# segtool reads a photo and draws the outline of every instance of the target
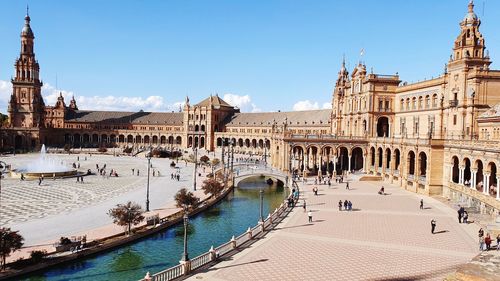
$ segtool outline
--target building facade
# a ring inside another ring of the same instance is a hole
[[[185,149],[195,147],[212,151],[230,144],[236,152],[269,155],[268,163],[283,170],[310,176],[330,176],[342,173],[361,171],[376,176],[414,192],[429,195],[441,194],[456,201],[475,207],[483,213],[497,213],[500,209],[500,176],[497,171],[500,160],[500,71],[490,69],[491,61],[485,45],[485,40],[479,30],[481,22],[474,11],[474,5],[471,0],[466,14],[459,26],[459,33],[452,46],[452,52],[442,74],[437,78],[410,84],[401,81],[398,75],[384,75],[368,72],[365,64],[361,62],[350,73],[342,62],[332,95],[332,109],[294,112],[242,113],[216,95],[192,105],[187,97],[181,112],[123,112],[79,110],[73,97],[68,106],[61,94],[54,106],[45,106],[41,93],[40,69],[34,53],[34,37],[28,14],[21,35],[21,53],[15,64],[15,75],[12,81],[13,88],[8,111],[10,125],[2,130],[2,145],[19,149],[35,147],[42,144],[49,146],[95,147],[102,146],[142,148],[146,147],[179,148]]]

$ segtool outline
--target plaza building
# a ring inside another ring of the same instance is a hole
[[[8,108],[9,126],[2,129],[1,142],[5,149],[33,149],[42,144],[52,147],[130,147],[138,150],[147,148],[180,149],[197,148],[212,151],[226,147],[237,152],[263,156],[264,161],[282,170],[308,176],[333,176],[348,173],[364,172],[385,181],[399,184],[401,188],[425,195],[441,195],[484,213],[497,214],[500,209],[500,176],[497,170],[500,164],[500,71],[490,69],[491,62],[480,28],[481,22],[474,10],[472,0],[465,16],[459,25],[459,33],[452,46],[452,53],[440,76],[432,79],[410,84],[403,82],[398,75],[385,75],[368,72],[365,64],[359,61],[350,74],[343,61],[332,94],[332,109],[291,112],[244,113],[215,95],[193,105],[187,97],[183,108],[178,112],[124,112],[79,110],[74,97],[67,106],[62,94],[54,106],[45,105],[41,93],[40,69],[34,53],[34,37],[28,14],[21,35],[21,53],[15,64],[15,74],[12,80],[13,89]]]

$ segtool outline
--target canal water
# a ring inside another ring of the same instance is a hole
[[[76,280],[108,281],[113,280],[139,280],[148,272],[155,273],[167,268],[178,264],[183,252],[183,225],[179,225],[129,245],[89,258],[55,267],[43,272],[25,278],[22,280],[37,281],[45,280],[49,281]],[[189,220],[188,233],[188,251],[190,259],[209,250],[212,245],[216,247],[230,240],[233,235],[237,236],[257,224],[259,217],[259,189],[264,189],[264,201],[263,208],[265,217],[282,203],[285,197],[284,188],[276,185],[268,185],[263,178],[255,177],[241,182],[237,188],[218,204]]]

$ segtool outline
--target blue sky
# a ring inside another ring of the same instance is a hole
[[[188,1],[184,0],[174,1],[50,1],[30,0],[29,4],[33,30],[36,36],[35,49],[45,84],[44,95],[48,104],[55,103],[55,92],[61,90],[68,96],[74,94],[83,109],[149,110],[164,111],[177,109],[187,94],[194,103],[216,93],[241,106],[244,111],[267,111],[320,108],[331,100],[331,92],[344,53],[351,71],[359,59],[360,50],[364,47],[367,68],[381,74],[399,73],[402,80],[411,82],[441,74],[451,52],[453,42],[459,32],[459,23],[466,13],[468,0],[356,1]],[[4,113],[11,87],[9,81],[13,71],[13,63],[19,52],[19,34],[24,22],[26,1],[0,0],[0,111]],[[492,68],[499,68],[495,60],[500,57],[500,0],[476,1],[476,12],[482,21],[481,29],[493,61]]]

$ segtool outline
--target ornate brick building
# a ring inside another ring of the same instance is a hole
[[[16,77],[12,79],[13,90],[9,106],[10,127],[2,132],[3,143],[20,148],[32,148],[42,143],[51,146],[95,147],[103,145],[126,147],[202,148],[212,151],[228,143],[234,145],[235,151],[262,155],[265,151],[269,151],[269,162],[280,169],[310,175],[333,175],[348,171],[362,171],[379,176],[384,180],[399,184],[402,188],[427,195],[440,194],[490,213],[500,210],[500,176],[497,171],[500,159],[500,71],[490,69],[491,60],[485,46],[485,40],[479,30],[481,22],[474,12],[474,3],[470,1],[466,15],[460,23],[460,33],[452,45],[452,53],[440,77],[412,84],[402,83],[398,75],[382,75],[368,72],[362,61],[349,73],[343,62],[333,89],[332,110],[290,112],[243,113],[217,96],[212,96],[192,106],[187,97],[182,112],[165,113],[93,111],[79,110],[73,97],[68,107],[61,95],[55,106],[46,106],[40,93],[42,84],[39,78],[39,66],[34,53],[34,37],[28,15],[21,36],[21,53],[15,64]]]

